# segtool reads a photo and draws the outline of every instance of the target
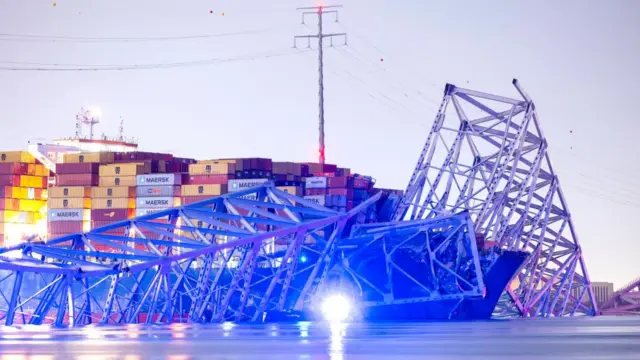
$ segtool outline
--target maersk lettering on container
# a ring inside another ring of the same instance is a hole
[[[305,196],[304,199],[318,205],[325,206],[326,202],[326,196],[324,195],[313,195],[309,196]]]
[[[136,183],[138,186],[169,185],[181,185],[182,181],[182,177],[181,174],[150,174],[146,175],[137,175],[136,179]]]
[[[313,189],[326,188],[327,186],[327,178],[325,177],[309,177],[305,179],[307,180],[306,181],[305,185],[307,189]]]
[[[140,208],[163,209],[172,207],[179,206],[179,198],[169,197],[142,197],[137,199],[136,204],[137,204],[136,208]]]
[[[84,209],[49,209],[47,219],[49,222],[66,221],[87,221],[90,219],[86,215]]]
[[[270,181],[267,179],[234,179],[228,181],[228,192],[234,192],[244,190],[262,185]]]
[[[135,214],[136,217],[144,216],[160,212],[166,210],[165,208],[154,209],[148,208],[137,208]]]

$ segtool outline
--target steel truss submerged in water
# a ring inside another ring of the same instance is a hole
[[[28,243],[2,251],[2,255],[19,252],[19,258],[0,257],[0,317],[6,325],[52,323],[56,325],[78,326],[93,323],[197,322],[259,320],[265,311],[279,310],[283,311],[300,310],[308,306],[327,271],[336,244],[350,220],[365,213],[379,198],[379,193],[347,213],[340,213],[291,195],[268,184],[257,188],[229,194],[198,203],[120,222],[85,233],[54,239],[46,243]],[[242,198],[255,193],[257,200]]]
[[[498,243],[502,249],[527,251],[532,253],[522,272],[515,277],[505,294],[499,310],[505,313],[518,313],[525,317],[573,315],[577,313],[597,315],[597,308],[583,256],[567,204],[549,157],[547,141],[541,129],[534,103],[514,78],[513,84],[522,99],[515,99],[461,88],[447,84],[442,102],[405,193],[395,213],[395,220],[427,219],[466,210],[470,211],[477,232]],[[572,295],[577,290],[577,298]]]

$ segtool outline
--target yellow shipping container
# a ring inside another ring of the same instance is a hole
[[[45,201],[33,200],[28,200],[22,199],[20,200],[19,201],[19,205],[20,211],[34,212],[38,212],[42,209],[47,207],[47,202]]]
[[[114,187],[118,186],[127,187],[136,186],[136,176],[125,176],[117,177],[111,176],[105,177],[101,176],[99,179],[99,187]]]
[[[135,187],[92,187],[91,190],[91,195],[92,199],[103,198],[121,198],[136,197]]]
[[[75,187],[54,187],[50,188],[50,191],[48,196],[50,199],[63,198],[86,198],[91,196],[91,187],[81,187],[77,186]]]
[[[236,164],[237,160],[238,159],[216,159],[214,160],[198,160],[197,163],[200,164],[205,164],[213,162],[225,163],[232,164]]]
[[[92,200],[93,209],[131,209],[135,208],[136,204],[136,198],[116,198],[110,199],[100,198]]]
[[[20,187],[31,188],[39,188],[41,189],[47,186],[44,182],[43,177],[39,176],[35,176],[23,175],[21,176],[20,177]]]
[[[22,151],[11,151],[9,152],[0,152],[0,163],[27,163],[32,164],[36,162],[36,159],[30,153]]]
[[[0,211],[0,223],[18,223],[33,224],[37,220],[36,214],[40,215],[39,213],[20,211],[14,211],[8,210],[6,211]]]
[[[182,189],[182,196],[211,196],[220,195],[227,192],[227,185],[213,184],[207,184],[199,185],[183,185],[181,191]]]
[[[69,198],[67,199],[58,198],[54,199],[50,199],[48,202],[48,209],[90,209],[92,204],[90,198]]]
[[[303,196],[303,191],[302,187],[294,186],[281,186],[276,188],[289,194],[301,197]]]
[[[221,174],[231,174],[235,173],[235,163],[231,163],[219,161],[212,161],[203,162],[196,164],[189,164],[189,174],[194,175]]]
[[[124,163],[120,164],[101,165],[99,169],[99,173],[100,177],[107,176],[133,176],[137,175],[150,173],[150,165],[145,167],[145,164],[139,163]]]
[[[44,200],[48,200],[49,196],[49,192],[48,189],[43,189],[42,192],[42,199]]]
[[[106,152],[100,152],[98,153],[84,153],[68,154],[64,154],[63,163],[102,163],[100,164],[113,163],[114,161],[114,153]]]

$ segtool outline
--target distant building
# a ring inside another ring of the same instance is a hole
[[[609,282],[593,282],[591,283],[595,298],[596,303],[600,304],[607,301],[613,296],[614,290],[614,284]],[[580,294],[580,289],[572,289],[571,293],[573,297],[577,298]],[[588,301],[588,296],[586,293],[582,301],[584,302]]]

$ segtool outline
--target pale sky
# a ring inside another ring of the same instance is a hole
[[[468,1],[343,0],[339,25],[326,18],[326,31],[349,32],[347,47],[337,38],[333,48],[326,49],[325,67],[327,160],[374,176],[381,187],[405,188],[447,82],[487,92],[517,97],[510,80],[516,76],[536,102],[541,124],[550,144],[550,154],[572,213],[592,281],[613,281],[618,287],[640,275],[639,248],[636,225],[640,216],[638,122],[635,107],[639,96],[636,88],[640,80],[640,1]],[[99,106],[104,114],[96,133],[116,134],[120,116],[125,119],[125,134],[137,137],[144,151],[171,151],[178,155],[199,158],[264,156],[278,160],[315,161],[317,145],[317,52],[294,53],[292,36],[315,33],[316,20],[310,17],[304,26],[295,7],[314,5],[312,1],[276,0],[269,1],[61,0],[56,2],[35,0],[0,0],[0,100],[1,150],[25,149],[29,139],[74,135],[75,115],[81,106]],[[107,65],[186,63],[190,65],[154,69],[113,71],[11,71],[16,67],[53,68],[46,64],[71,64],[66,68]],[[9,35],[80,37],[74,40]],[[188,37],[149,41],[149,37]],[[125,41],[121,38],[143,38],[139,41]],[[197,37],[224,33],[237,35]],[[210,58],[218,61],[197,63]]]

